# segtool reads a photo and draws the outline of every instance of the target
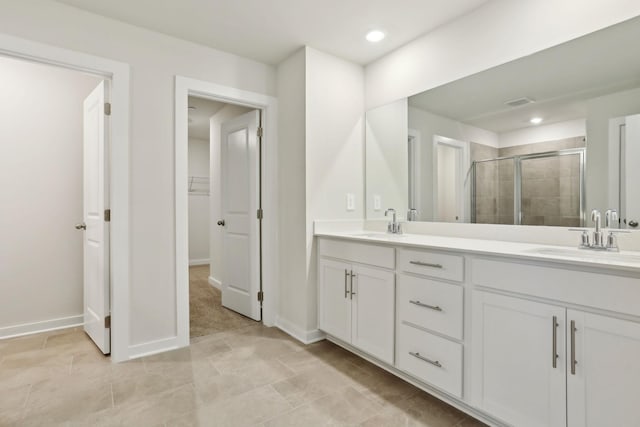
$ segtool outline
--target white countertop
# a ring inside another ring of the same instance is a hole
[[[417,234],[408,234],[396,235],[380,232],[361,230],[343,231],[326,231],[316,232],[315,236],[346,239],[363,243],[371,243],[465,252],[469,253],[505,256],[527,260],[535,260],[597,268],[625,272],[630,272],[640,275],[640,252],[630,251],[611,252],[579,249],[575,247],[556,246],[526,243],[521,243],[493,240],[475,239]]]

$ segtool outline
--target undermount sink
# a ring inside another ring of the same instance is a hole
[[[606,251],[599,251],[586,249],[570,248],[556,248],[545,247],[526,250],[526,252],[543,255],[563,257],[604,262],[617,262],[640,263],[640,255],[631,254]]]

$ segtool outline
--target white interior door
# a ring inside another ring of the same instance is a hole
[[[110,329],[106,319],[110,315],[109,223],[106,217],[108,206],[108,129],[105,111],[105,103],[107,98],[108,82],[102,81],[84,101],[83,166],[83,217],[84,223],[76,228],[84,228],[84,328],[87,333],[104,354],[110,353]]]
[[[255,110],[233,119],[223,124],[221,128],[221,140],[222,210],[223,218],[217,223],[223,227],[222,305],[255,320],[261,320],[261,312],[257,294],[260,290],[259,221],[257,214],[259,206],[259,147],[257,134],[259,125],[259,111]]]

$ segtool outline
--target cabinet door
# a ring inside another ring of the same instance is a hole
[[[319,328],[325,332],[335,337],[348,343],[351,342],[351,303],[349,291],[351,264],[332,260],[320,259],[318,267],[319,271]]]
[[[395,286],[395,276],[393,272],[360,266],[354,266],[353,272],[352,319],[352,344],[363,351],[389,364],[394,364]]]
[[[564,332],[565,324],[565,308],[479,291],[474,291],[473,298],[472,392],[474,404],[490,414],[512,425],[521,427],[532,426],[566,426],[566,384]]]
[[[567,311],[567,341],[569,348],[567,356],[568,378],[568,426],[614,426],[619,427],[640,426],[640,413],[639,409],[640,397],[640,324],[633,322],[571,310]],[[572,338],[571,321],[575,327]]]

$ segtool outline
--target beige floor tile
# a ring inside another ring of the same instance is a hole
[[[355,425],[338,423],[321,410],[311,405],[303,405],[289,412],[263,423],[265,427],[298,427],[302,426],[307,427],[344,426]]]
[[[204,406],[198,409],[196,414],[197,420],[202,426],[219,426],[232,427],[253,426],[274,418],[291,410],[291,407],[285,399],[280,395],[270,386],[265,386],[252,390],[237,396],[217,401],[212,404]]]
[[[329,417],[334,423],[341,424],[356,424],[365,420],[373,414],[380,412],[384,407],[368,399],[352,387],[347,387],[340,390],[337,390],[326,396],[310,403],[315,409]]]
[[[135,403],[128,404],[118,407],[112,414],[110,422],[116,425],[141,427],[162,425],[169,420],[177,418],[181,414],[186,414],[194,412],[197,408],[195,391],[191,384],[187,384],[178,388],[157,394]]]
[[[33,385],[25,406],[25,424],[32,423],[36,424],[42,420],[53,423],[59,423],[67,421],[74,417],[99,411],[112,407],[111,385],[100,381],[89,381],[79,378],[68,377],[63,381],[56,379],[50,379],[42,381]]]
[[[42,334],[41,334],[11,339],[3,340],[0,341],[0,363],[5,356],[13,354],[22,353],[28,351],[37,350],[43,348],[46,336]]]

